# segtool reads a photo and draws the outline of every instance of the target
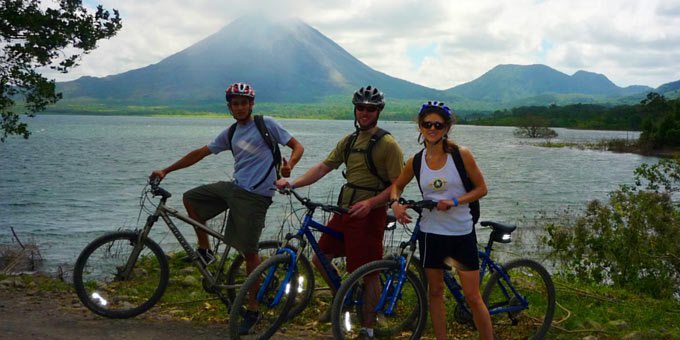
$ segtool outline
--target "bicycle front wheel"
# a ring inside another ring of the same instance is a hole
[[[489,280],[483,292],[483,299],[487,305],[492,318],[494,332],[498,338],[507,339],[542,339],[549,330],[555,310],[555,290],[553,282],[547,270],[537,262],[529,259],[517,259],[502,266],[510,281],[506,281],[500,272],[494,273]],[[514,294],[512,290],[513,286],[518,295]],[[521,300],[526,299],[526,304]]]
[[[223,284],[227,285],[226,295],[231,305],[235,299],[236,295],[248,276],[245,258],[238,252],[226,271]],[[278,249],[281,245],[281,242],[274,240],[268,240],[258,242],[258,254],[262,263],[272,256],[276,254]]]
[[[249,275],[236,297],[230,312],[229,329],[230,339],[267,339],[275,333],[283,322],[287,320],[289,311],[295,302],[297,291],[293,286],[297,279],[297,271],[290,255],[286,253],[273,256],[261,264]]]
[[[288,319],[291,319],[300,314],[310,302],[314,292],[315,282],[314,272],[310,262],[304,254],[300,254],[297,264],[298,277],[296,286],[297,288],[296,301],[288,313]],[[232,263],[227,273],[226,280],[228,285],[232,287],[239,286],[245,281],[247,277],[244,258],[239,254]],[[270,257],[275,255],[281,243],[278,241],[264,241],[259,243],[260,253],[260,257],[263,262]],[[238,289],[232,288],[227,290],[230,301],[234,301]]]
[[[407,271],[403,285],[399,286],[398,278],[401,273],[398,262],[393,260],[379,260],[363,265],[353,272],[342,284],[334,298],[331,313],[331,317],[333,334],[336,339],[357,338],[362,327],[373,328],[376,337],[412,339],[419,339],[426,325],[427,311],[427,296],[417,274],[411,269]]]
[[[147,238],[139,244],[139,234],[135,232],[115,232],[103,236],[96,239],[86,246],[77,259],[74,269],[73,279],[76,292],[82,303],[89,309],[99,315],[111,318],[127,318],[135,316],[144,312],[153,306],[162,296],[168,284],[169,270],[167,259],[161,248],[154,242]]]

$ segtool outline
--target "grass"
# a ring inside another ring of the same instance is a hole
[[[624,290],[602,285],[575,283],[559,277],[554,277],[558,305],[548,339],[580,339],[590,335],[600,338],[615,339],[636,334],[641,338],[655,338],[680,339],[680,300],[658,300]],[[228,311],[218,298],[205,292],[201,287],[201,277],[197,270],[186,269],[187,265],[180,260],[181,253],[169,255],[171,277],[169,286],[162,299],[151,311],[170,316],[175,319],[188,320],[200,323],[225,323],[228,319]],[[295,319],[284,326],[280,332],[293,332],[301,329],[310,334],[330,335],[330,324],[317,322],[317,317],[331,305],[331,293],[322,287],[317,293],[311,304]],[[23,282],[25,289],[35,289],[66,294],[73,294],[72,286],[60,280],[42,275],[22,275],[15,278]],[[447,315],[449,334],[452,338],[475,338],[479,335],[469,327],[455,323],[453,313],[455,306],[454,300],[447,294]],[[429,324],[424,338],[433,338],[432,328]],[[0,282],[10,277],[0,274]],[[317,290],[321,280],[317,275]]]

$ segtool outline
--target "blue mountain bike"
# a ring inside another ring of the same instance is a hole
[[[425,291],[426,284],[413,268],[419,266],[419,260],[414,256],[422,209],[433,209],[437,203],[432,201],[407,201],[400,198],[400,203],[408,206],[419,214],[414,230],[409,240],[401,243],[399,253],[385,259],[365,264],[349,275],[340,287],[333,301],[331,316],[333,334],[336,339],[355,338],[369,318],[377,337],[417,339],[421,337],[427,323],[427,297]],[[490,256],[494,242],[509,243],[516,226],[484,221],[481,225],[492,229],[487,245],[479,252],[481,282],[486,284],[482,295],[491,315],[496,338],[542,339],[550,328],[555,308],[555,289],[550,275],[542,265],[530,259],[517,259],[500,266]],[[451,272],[445,269],[444,274],[445,284],[457,303],[454,313],[456,321],[472,325],[471,313],[465,302],[461,287]],[[380,277],[381,286],[367,295],[367,278]]]
[[[321,262],[325,274],[329,277],[335,291],[339,288],[341,281],[340,275],[333,265],[326,258],[320,248],[312,231],[316,230],[342,240],[343,234],[327,227],[312,218],[317,209],[336,214],[347,213],[347,210],[342,207],[315,202],[301,196],[292,189],[284,189],[279,192],[294,197],[305,207],[306,211],[301,225],[296,233],[286,235],[285,241],[274,256],[263,262],[249,275],[235,299],[230,312],[230,339],[244,338],[263,339],[271,337],[283,323],[301,312],[308,304],[314,290],[314,274],[309,261],[304,254],[308,243]]]

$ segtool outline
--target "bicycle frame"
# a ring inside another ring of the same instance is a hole
[[[505,271],[491,259],[490,255],[492,250],[493,241],[490,239],[483,251],[477,251],[481,260],[480,267],[480,284],[487,272],[491,273],[496,272],[500,273],[504,283],[499,285],[506,298],[513,296],[519,301],[519,304],[508,307],[496,308],[490,307],[488,312],[492,315],[522,310],[528,307],[528,302],[525,297],[519,294],[511,282],[509,277]],[[400,292],[402,286],[406,278],[406,272],[414,253],[418,234],[420,231],[420,217],[418,217],[414,230],[408,242],[402,243],[402,250],[400,255],[396,259],[399,263],[399,270],[395,279],[394,275],[387,277],[383,286],[387,287],[391,287],[393,281],[398,280],[394,292]],[[382,310],[385,315],[392,315],[395,306],[399,297],[399,294],[390,294],[391,290],[383,290],[383,291],[377,304],[374,308],[374,313]],[[446,286],[456,300],[458,304],[465,305],[465,299],[462,292],[462,288],[450,271],[444,269],[444,281]],[[406,250],[408,246],[409,251]]]
[[[477,251],[481,260],[480,267],[480,284],[488,269],[489,273],[499,272],[505,284],[498,284],[507,299],[512,295],[520,302],[518,305],[502,308],[493,308],[489,305],[489,314],[492,315],[516,311],[522,310],[528,307],[528,302],[525,297],[518,293],[514,286],[513,286],[509,277],[502,267],[496,264],[490,257],[493,241],[489,240],[483,251]],[[444,280],[445,284],[459,305],[465,305],[465,300],[462,292],[462,288],[450,271],[444,269]],[[512,294],[507,291],[510,290]]]
[[[308,242],[311,246],[313,251],[321,263],[322,267],[334,288],[336,291],[340,286],[341,282],[341,278],[331,263],[326,257],[320,247],[312,231],[316,230],[340,240],[344,239],[344,234],[334,230],[314,220],[313,217],[316,207],[312,206],[307,208],[302,224],[296,234],[290,234],[286,235],[286,241],[283,246],[277,250],[277,254],[286,253],[291,255],[290,265],[283,284],[278,288],[278,291],[270,306],[274,306],[278,304],[286,289],[289,289],[289,283],[293,273],[293,268],[297,267],[297,262],[300,255],[305,249]],[[273,277],[275,268],[271,268],[267,274],[257,294],[258,301],[260,302]],[[289,242],[294,239],[298,240],[300,245],[296,251],[289,247]]]
[[[192,226],[205,232],[211,236],[225,243],[225,237],[216,231],[166,205],[166,201],[170,197],[162,196],[154,213],[148,216],[146,223],[139,234],[138,243],[140,246],[135,248],[132,253],[124,271],[120,274],[127,276],[134,266],[140,252],[141,252],[143,243],[141,241],[149,236],[150,231],[160,216],[186,253],[196,262],[199,256],[197,252],[189,243],[171,219],[176,218]],[[197,265],[200,272],[210,283],[211,286],[215,284],[223,273],[220,270],[215,277],[209,272],[205,266]],[[223,268],[231,247],[227,245],[220,260],[218,268]],[[226,285],[221,288],[238,288]]]

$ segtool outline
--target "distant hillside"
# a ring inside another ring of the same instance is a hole
[[[312,27],[299,20],[293,19],[278,20],[262,17],[241,17],[216,33],[182,51],[170,56],[156,64],[123,73],[102,78],[84,77],[74,81],[57,84],[66,98],[91,98],[96,100],[119,101],[150,104],[171,102],[180,103],[222,103],[224,90],[231,82],[244,81],[253,84],[257,92],[258,100],[266,102],[316,102],[328,96],[341,95],[348,98],[356,88],[370,84],[376,86],[390,98],[419,99],[441,97],[441,92],[384,74],[370,68]]]
[[[674,97],[680,97],[680,80],[678,80],[678,81],[667,83],[660,86],[656,89],[653,91],[655,92],[665,96],[673,98]]]
[[[545,104],[551,102],[601,102],[614,97],[630,95],[637,93],[645,93],[653,89],[646,86],[631,86],[624,88],[618,87],[602,74],[583,71],[579,71],[570,76],[544,65],[498,65],[480,77],[470,82],[452,88],[444,91],[448,94],[464,97],[468,99],[500,103],[526,105],[527,101]]]

